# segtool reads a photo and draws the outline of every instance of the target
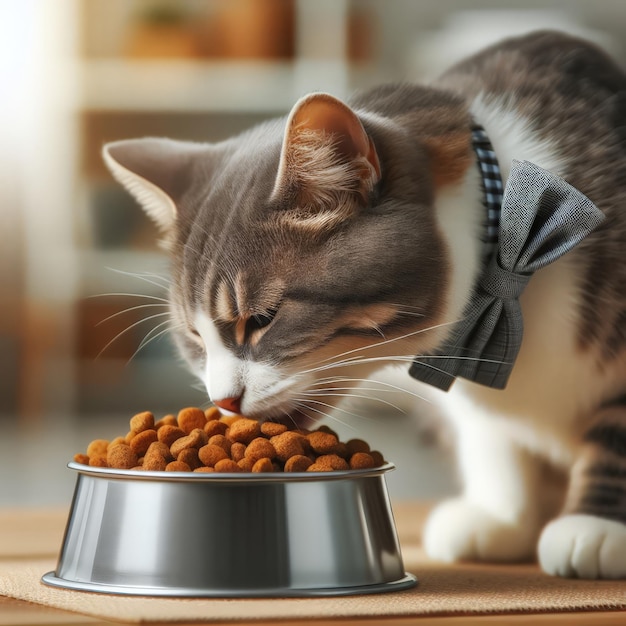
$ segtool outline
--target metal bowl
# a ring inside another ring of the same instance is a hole
[[[203,597],[258,597],[339,595],[386,592],[408,588],[416,584],[415,576],[405,573],[384,475],[394,467],[391,463],[376,469],[317,473],[269,474],[209,474],[103,469],[72,463],[68,466],[79,473],[57,568],[43,576],[43,582],[52,586],[96,592],[137,595]]]

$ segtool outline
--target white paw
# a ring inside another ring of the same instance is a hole
[[[427,553],[431,558],[448,562],[463,560],[501,562],[527,560],[531,559],[535,553],[536,531],[534,525],[509,523],[499,519],[494,515],[464,499],[459,498],[445,501],[433,511],[426,522],[423,535],[423,544]]]
[[[552,575],[593,579],[599,578],[612,579],[626,578],[626,525],[619,522],[582,514],[564,516],[554,520],[546,526],[541,535],[539,543],[539,560],[543,570]]]

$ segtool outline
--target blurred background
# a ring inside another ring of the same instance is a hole
[[[362,87],[393,80],[427,80],[463,56],[502,37],[546,26],[586,35],[625,61],[626,3],[622,0],[527,0],[522,4],[500,0],[59,0],[0,0],[0,479],[0,505],[69,503],[75,478],[64,465],[93,438],[124,434],[132,414],[149,409],[159,416],[187,405],[206,405],[206,395],[181,365],[168,340],[161,302],[167,287],[167,260],[156,244],[156,231],[131,198],[115,184],[102,165],[100,150],[104,141],[147,135],[211,141],[223,139],[267,118],[287,113],[297,98],[312,90],[326,90],[341,98]],[[399,467],[388,479],[392,498],[437,498],[457,488],[449,459],[430,444],[420,425],[420,414],[429,410],[406,393],[394,401],[405,411],[361,409],[361,420],[342,413],[341,436],[368,438]]]

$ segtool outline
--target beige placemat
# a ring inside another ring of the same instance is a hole
[[[117,596],[71,591],[48,587],[40,583],[41,575],[55,567],[55,559],[0,561],[0,594],[19,599],[100,618],[130,622],[167,622],[200,620],[208,622],[326,618],[340,618],[475,614],[518,612],[524,613],[586,610],[626,610],[626,583],[622,581],[585,581],[554,578],[541,573],[536,566],[501,566],[463,565],[447,566],[430,562],[418,547],[405,550],[405,563],[407,570],[417,575],[420,582],[416,588],[402,592],[333,598],[287,599],[174,599]]]

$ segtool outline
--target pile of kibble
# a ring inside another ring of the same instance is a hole
[[[241,416],[222,416],[214,406],[204,411],[194,406],[180,410],[178,416],[168,415],[157,421],[151,412],[142,412],[130,418],[130,432],[113,440],[97,439],[89,444],[85,453],[75,454],[74,461],[88,466],[152,471],[203,472],[320,472],[355,469],[368,469],[381,466],[385,462],[380,452],[371,450],[365,441],[358,439],[341,442],[336,433],[326,426],[310,431],[289,429],[286,425],[272,422],[261,422]]]

